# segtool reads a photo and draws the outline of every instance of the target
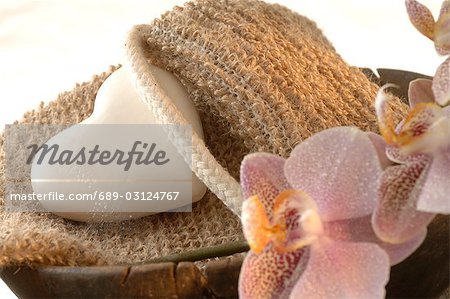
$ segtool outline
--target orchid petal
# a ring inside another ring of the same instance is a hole
[[[275,249],[280,252],[294,251],[311,244],[323,233],[322,223],[317,212],[317,207],[315,203],[306,193],[296,190],[285,190],[278,195],[274,201],[273,211],[271,220],[266,216],[268,215],[263,205],[257,196],[253,196],[244,201],[242,209],[242,222],[244,235],[248,242],[251,250],[257,254],[261,253],[270,242]]]
[[[377,93],[375,101],[375,108],[380,132],[384,139],[388,144],[392,144],[395,142],[396,134],[397,133],[395,129],[394,121],[392,116],[392,112],[389,108],[389,100],[391,100],[391,95],[387,94],[385,90],[390,87],[396,87],[392,84],[387,84],[382,86]]]
[[[284,174],[284,168],[285,160],[278,156],[265,153],[255,153],[246,156],[242,161],[240,179],[244,198],[248,198],[256,195],[263,205],[266,212],[271,220],[275,197],[284,190],[291,188],[286,180]]]
[[[271,240],[272,235],[270,229],[271,225],[266,212],[263,205],[257,196],[252,196],[244,201],[242,209],[242,215],[241,219],[243,228],[243,232],[246,239],[252,251],[258,254],[261,253],[266,246]]]
[[[318,236],[323,235],[323,225],[317,210],[317,206],[313,200],[305,192],[297,190],[286,190],[279,194],[275,201],[273,213],[273,227],[272,232],[274,235],[274,245],[275,249],[281,252],[288,251],[293,251],[309,245],[317,240]]]
[[[239,279],[239,298],[245,299],[262,298],[287,298],[295,284],[304,271],[309,258],[309,249],[301,249],[296,251],[285,253],[276,252],[272,247],[268,247],[265,251],[260,254],[249,252],[246,257],[242,266]]]
[[[391,264],[392,265],[398,264],[414,252],[421,244],[425,238],[426,234],[426,229],[423,229],[417,236],[406,242],[399,244],[392,244],[381,241],[375,234],[372,227],[371,216],[367,216],[365,217],[329,222],[325,224],[326,235],[330,238],[336,241],[359,242],[374,243],[379,245],[383,249],[384,249],[389,256]]]
[[[335,298],[384,298],[385,292],[385,286],[388,280],[390,267],[389,258],[385,252],[378,245],[367,243],[359,243],[343,242],[327,240],[319,242],[311,247],[310,256],[307,267],[295,286],[292,291],[290,298],[306,298],[310,299]]]
[[[439,66],[433,79],[432,88],[433,92],[435,96],[436,102],[442,106],[446,106],[450,100],[450,56]]]
[[[406,6],[409,18],[411,22],[418,31],[433,41],[434,35],[434,27],[435,23],[434,18],[430,10],[425,6],[418,2],[414,0],[406,0]]]
[[[443,1],[441,6],[440,13],[438,19],[442,18],[445,15],[450,12],[450,1],[448,0],[444,0],[446,1]]]
[[[404,154],[425,153],[430,153],[441,147],[445,143],[450,133],[450,120],[446,118],[442,108],[434,103],[418,103],[410,112],[405,120],[400,132],[396,137],[396,144],[402,148],[400,149],[406,153]]]
[[[434,95],[432,89],[432,80],[428,79],[419,78],[410,82],[408,92],[409,106],[412,108],[419,103],[433,103],[435,100]]]
[[[427,230],[428,229],[424,228],[415,235],[415,236],[410,239],[409,240],[399,244],[395,244],[384,242],[378,243],[379,246],[386,251],[390,258],[391,266],[401,263],[403,261],[411,255],[421,246],[425,239],[427,234]]]
[[[426,181],[423,186],[418,202],[417,206],[419,210],[426,212],[446,214],[450,214],[450,157],[448,152],[444,153],[435,154],[427,175]]]
[[[444,43],[447,43],[446,47],[440,46],[436,43],[435,44],[435,50],[438,54],[442,56],[446,56],[450,54],[450,46],[448,45],[450,37],[448,33],[445,36],[445,39],[447,40],[439,40],[444,38],[444,37],[442,37],[439,39],[437,38],[439,44],[446,42]],[[441,33],[438,35],[442,35]]]
[[[435,34],[434,39],[436,47],[439,54],[444,55],[448,54],[450,49],[450,10],[449,12],[450,5],[449,1],[444,1],[441,8],[440,14],[435,26]]]
[[[381,178],[379,190],[379,198],[377,206],[372,216],[373,229],[378,237],[382,240],[389,243],[398,244],[409,240],[422,232],[425,227],[429,224],[434,217],[434,214],[425,213],[416,210],[417,201],[426,176],[429,159],[424,159],[416,162],[403,165],[394,166],[386,169]]]
[[[450,54],[450,49],[445,48],[441,48],[435,44],[435,49],[438,54],[442,56],[446,56]]]
[[[408,154],[404,152],[401,148],[393,146],[387,146],[386,149],[386,154],[389,159],[390,160],[395,163],[402,164],[408,163],[412,163],[416,162],[420,160],[427,159],[429,158],[429,155],[425,154]]]
[[[443,108],[443,113],[445,116],[446,117],[450,119],[450,106],[447,106]]]
[[[376,150],[367,134],[354,127],[340,127],[326,130],[319,133],[299,144],[292,152],[285,164],[285,174],[290,184],[296,189],[305,191],[317,204],[320,217],[324,221],[338,220],[367,215],[371,213],[375,205],[376,199],[377,179],[381,174],[381,167]]]
[[[384,169],[392,165],[391,159],[390,161],[387,155],[386,156],[387,145],[383,138],[379,135],[372,132],[368,132],[367,134],[377,152],[381,167]]]

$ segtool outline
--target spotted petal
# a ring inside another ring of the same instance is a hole
[[[406,154],[425,153],[431,153],[442,147],[443,144],[446,144],[450,133],[450,126],[449,121],[445,116],[443,109],[434,103],[418,103],[410,112],[405,120],[400,132],[396,137],[396,143]]]
[[[450,100],[450,56],[439,66],[433,79],[432,89],[436,99],[436,102],[443,106],[448,104]]]
[[[417,206],[419,210],[433,213],[450,214],[450,155],[448,151],[441,153],[435,154],[427,175],[427,178],[422,189],[422,192],[419,198]]]
[[[274,245],[276,250],[281,251],[293,251],[309,245],[317,240],[318,236],[323,233],[323,225],[317,211],[317,207],[313,199],[308,196],[305,192],[297,190],[285,190],[275,200],[273,215],[273,222],[276,226],[271,230],[274,237]]]
[[[434,35],[434,27],[435,23],[434,18],[430,10],[425,6],[415,0],[406,0],[406,6],[409,18],[411,22],[418,31],[433,41]]]
[[[252,196],[244,201],[242,211],[242,222],[244,235],[248,242],[251,250],[259,255],[269,243],[279,252],[294,251],[310,244],[317,239],[317,235],[321,235],[323,231],[321,220],[317,213],[317,207],[314,202],[306,193],[296,190],[285,190],[278,195],[274,201],[272,215],[272,219],[269,220],[268,215],[263,205],[257,196]]]
[[[287,298],[291,292],[294,286],[306,267],[309,258],[309,249],[302,249],[287,253],[280,253],[276,251],[270,246],[265,251],[260,254],[249,252],[245,259],[241,269],[239,280],[239,298],[245,299],[262,298]]]
[[[394,166],[389,168],[383,173],[380,183],[378,204],[372,216],[372,221],[374,230],[377,236],[382,240],[389,243],[398,244],[405,242],[417,236],[431,221],[434,217],[434,214],[421,212],[416,209],[417,203],[423,183],[426,178],[427,168],[429,161],[427,158],[416,162],[403,165]]]
[[[435,49],[438,54],[442,56],[445,56],[450,54],[450,49],[444,48],[442,48],[438,47],[435,43]]]
[[[244,198],[248,198],[256,195],[263,205],[270,219],[271,217],[275,199],[283,190],[292,189],[285,178],[284,173],[284,168],[285,160],[278,156],[266,153],[255,153],[246,156],[242,161],[240,178],[243,191]]]
[[[414,252],[421,244],[425,238],[426,234],[426,229],[424,228],[417,236],[406,242],[399,244],[392,244],[381,241],[375,234],[372,227],[371,216],[364,217],[348,219],[348,220],[333,221],[325,224],[327,237],[337,241],[358,242],[374,243],[379,245],[383,249],[384,249],[389,256],[391,264],[392,265],[398,264]]]
[[[432,80],[420,78],[410,82],[408,92],[409,105],[410,105],[411,109],[419,103],[433,103],[435,100],[434,95],[432,89]]]
[[[309,261],[305,271],[292,291],[290,298],[306,298],[310,299],[335,298],[384,298],[385,292],[385,286],[388,280],[390,267],[389,258],[385,252],[377,244],[342,242],[329,240],[326,242],[321,242],[311,247]]]
[[[323,131],[304,141],[295,148],[285,163],[285,174],[293,189],[302,190],[312,197],[318,206],[319,214],[323,221],[329,221],[364,216],[370,214],[375,206],[377,185],[377,179],[381,174],[381,167],[376,150],[367,134],[354,127],[340,127]]]
[[[386,154],[389,159],[390,160],[398,164],[412,163],[421,160],[430,158],[430,154],[407,154],[399,148],[394,146],[387,146],[386,149]]]

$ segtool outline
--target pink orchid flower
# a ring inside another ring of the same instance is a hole
[[[409,90],[410,111],[406,118],[395,129],[388,107],[389,96],[384,92],[384,88],[380,89],[375,104],[381,133],[388,145],[386,150],[387,158],[398,164],[387,168],[380,179],[379,196],[378,203],[373,215],[373,227],[378,237],[386,242],[400,243],[414,237],[417,232],[426,227],[432,220],[436,213],[450,214],[450,194],[448,190],[450,183],[450,107],[443,108],[435,103],[431,80],[419,79],[411,82]]]
[[[411,254],[423,241],[426,231],[405,243],[396,245],[381,242],[376,236],[371,225],[371,215],[376,203],[377,193],[377,180],[382,172],[382,163],[378,153],[384,151],[382,139],[378,135],[365,133],[354,127],[342,127],[323,131],[298,145],[287,159],[267,153],[257,153],[249,155],[244,159],[241,168],[241,183],[245,200],[243,205],[242,220],[244,234],[251,248],[242,266],[239,282],[239,298],[382,298],[385,294],[385,286],[389,277],[389,266],[401,261]]]
[[[438,19],[435,21],[431,12],[427,7],[415,0],[405,0],[406,9],[411,22],[417,30],[425,36],[434,41],[437,52],[442,55],[446,55],[450,54],[450,0],[443,1]]]
[[[434,41],[437,52],[442,55],[450,55],[450,1],[443,1],[439,17],[436,23],[432,14],[428,8],[415,0],[406,0],[406,6],[409,17],[412,23],[416,28],[420,32],[427,37]],[[432,87],[436,102],[442,106],[447,105],[450,101],[450,56],[446,61],[439,66],[434,77]]]

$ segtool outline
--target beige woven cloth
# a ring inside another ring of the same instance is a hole
[[[145,55],[149,62],[175,74],[187,88],[199,112],[203,124],[206,145],[219,164],[238,181],[240,160],[248,153],[260,150],[287,156],[295,145],[315,133],[330,127],[345,125],[355,125],[365,130],[377,130],[373,102],[378,87],[370,82],[357,68],[350,67],[343,61],[313,22],[283,7],[251,0],[224,1],[204,0],[175,8],[150,24],[145,34]],[[12,264],[89,265],[132,263],[144,261],[150,258],[207,246],[243,239],[239,221],[212,192],[208,192],[200,202],[194,205],[192,213],[167,213],[119,223],[86,224],[73,222],[46,213],[6,213],[0,205],[0,266]],[[96,92],[112,70],[60,95],[56,101],[26,114],[21,122],[43,124],[74,124],[88,117],[92,111]],[[4,197],[5,180],[4,169],[4,157],[0,162],[0,197]],[[397,115],[403,112],[405,107],[398,102],[394,106]]]

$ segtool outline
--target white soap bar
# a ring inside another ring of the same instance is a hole
[[[99,90],[95,102],[94,110],[91,116],[79,124],[71,127],[61,132],[49,140],[47,144],[58,144],[63,148],[65,144],[72,148],[76,147],[75,143],[86,145],[95,144],[95,135],[92,130],[83,132],[82,124],[154,124],[158,123],[150,110],[139,97],[125,69],[121,67],[107,78]],[[79,167],[71,169],[66,167],[61,170],[49,167],[44,164],[38,165],[34,159],[32,167],[31,177],[34,193],[40,193],[53,192],[66,194],[71,192],[75,193],[81,190],[70,190],[75,184],[63,184],[56,182],[52,184],[41,182],[40,178],[53,177],[58,177],[86,183],[82,188],[87,188],[92,191],[102,188],[94,181],[83,181],[87,177],[92,177],[92,168],[86,169]],[[202,139],[204,138],[202,126],[200,119],[193,103],[184,87],[178,79],[170,73],[155,66],[151,66],[157,81],[179,110],[189,122],[194,130]],[[103,221],[117,221],[141,217],[153,214],[152,212],[126,212],[102,213],[98,205],[91,208],[89,212],[54,212],[56,201],[40,201],[44,208],[62,217],[73,220],[98,222]],[[124,182],[116,184],[116,191],[118,187],[122,191],[133,191],[133,179],[139,180],[144,174],[131,171],[125,172],[118,172],[117,177],[119,181],[123,178]],[[192,203],[200,200],[206,192],[206,186],[192,173]],[[172,174],[168,173],[164,179],[170,180],[172,176],[176,176],[176,169],[172,169]],[[175,203],[169,203],[168,209],[178,208]],[[149,167],[146,171],[159,171],[158,169]],[[95,173],[94,177],[101,177],[102,173]],[[124,204],[132,204],[132,202],[123,201]],[[55,173],[55,171],[64,171],[64,173]],[[102,167],[93,171],[101,171]]]

